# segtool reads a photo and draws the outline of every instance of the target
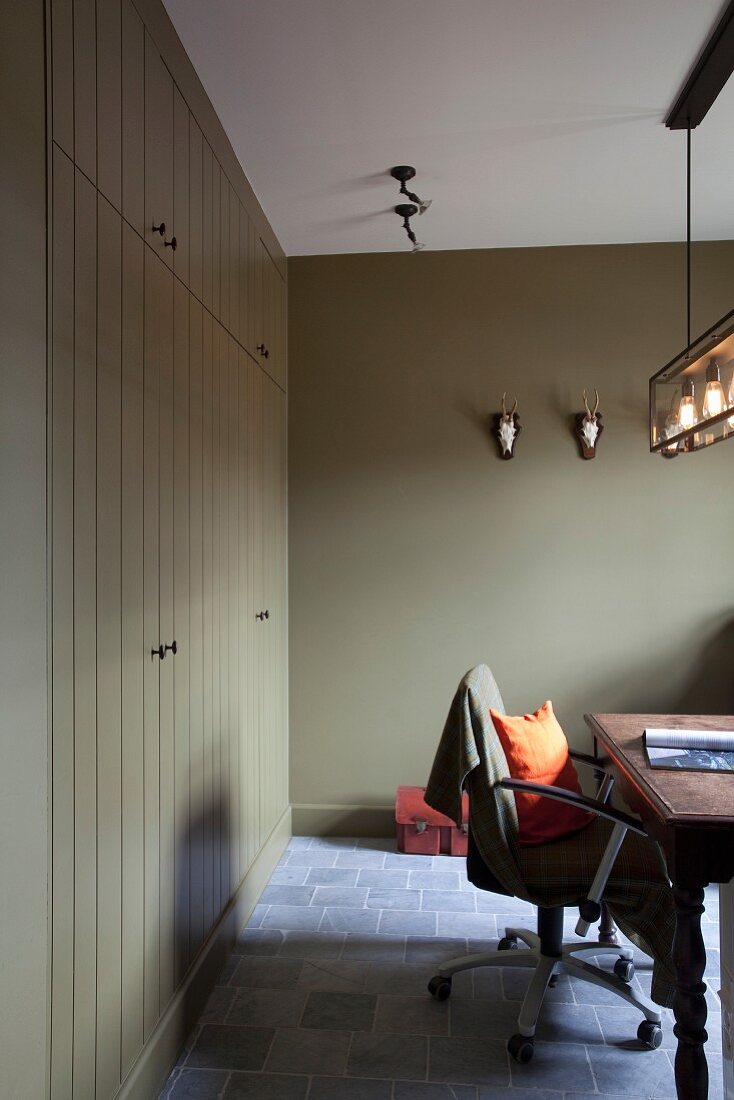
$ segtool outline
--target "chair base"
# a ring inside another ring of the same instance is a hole
[[[518,1036],[513,1036],[511,1043],[519,1038],[532,1041],[546,990],[553,976],[565,973],[614,992],[623,1000],[639,1009],[647,1022],[637,1033],[640,1038],[649,1032],[652,1038],[643,1040],[651,1047],[660,1045],[659,1027],[661,1020],[660,1008],[616,975],[583,960],[582,955],[614,954],[623,961],[631,964],[632,952],[628,947],[616,946],[600,941],[574,941],[560,944],[560,955],[541,952],[541,937],[534,932],[521,928],[505,928],[505,940],[525,942],[526,948],[498,950],[459,957],[442,963],[428,989],[442,1000],[450,993],[450,979],[454,974],[471,969],[490,966],[532,968],[534,972],[519,1013],[518,1022]],[[527,1060],[528,1055],[518,1060]],[[652,1030],[646,1025],[654,1025]]]

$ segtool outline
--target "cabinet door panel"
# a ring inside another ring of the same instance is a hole
[[[219,317],[225,329],[231,331],[230,318],[230,203],[229,195],[230,186],[224,171],[220,171],[220,312]]]
[[[194,956],[203,941],[204,931],[204,817],[206,805],[204,795],[204,692],[203,684],[204,634],[203,531],[203,400],[202,377],[203,319],[201,304],[192,295],[190,305],[189,495],[190,532],[189,539],[190,614],[189,619],[189,673],[190,771],[191,775],[189,864],[190,886],[190,957]]]
[[[253,363],[250,370],[249,437],[248,552],[249,595],[251,601],[249,619],[251,634],[249,675],[251,715],[251,726],[257,753],[257,768],[251,777],[250,798],[257,811],[257,827],[254,838],[255,850],[259,849],[261,839],[266,839],[263,824],[266,797],[262,781],[266,760],[263,739],[264,724],[262,720],[263,692],[262,678],[263,670],[263,622],[254,617],[266,608],[263,581],[263,464],[262,460],[263,430],[263,373]]]
[[[117,210],[121,211],[122,178],[121,36],[121,0],[97,0],[97,173],[97,187]]]
[[[168,266],[172,266],[172,247],[165,247],[165,241],[171,239],[174,233],[173,187],[173,81],[153,41],[146,32],[145,41],[145,239],[154,249],[156,253]],[[165,225],[165,234],[153,230],[154,225]]]
[[[96,1034],[97,1050],[96,1085],[98,1097],[113,1098],[120,1084],[121,974],[121,637],[122,619],[121,592],[121,272],[122,261],[121,218],[101,195],[98,201],[97,420],[96,491],[97,658],[97,1022]]]
[[[237,402],[238,480],[239,507],[238,512],[238,567],[239,581],[238,604],[238,679],[240,820],[239,851],[241,875],[249,868],[253,858],[252,839],[256,826],[250,792],[250,776],[257,768],[253,753],[250,713],[250,693],[249,674],[251,634],[250,623],[248,552],[248,508],[249,504],[248,453],[249,356],[239,347],[237,376],[238,388]]]
[[[231,783],[230,766],[229,632],[229,381],[229,335],[219,325],[219,385],[218,390],[219,406],[218,501],[219,644],[219,684],[220,702],[219,725],[220,765],[221,784],[220,789],[220,910],[226,903],[231,893],[230,866]]]
[[[176,237],[177,245],[173,259],[174,271],[187,287],[189,285],[190,239],[190,165],[189,158],[190,112],[178,88],[173,86],[173,231]]]
[[[172,996],[175,986],[175,797],[174,654],[168,653],[160,668],[160,772],[159,793],[161,859],[160,864],[160,993],[162,1011]],[[160,570],[159,589],[161,642],[170,646],[174,639],[174,570],[173,489],[174,485],[173,396],[173,363],[174,317],[181,307],[179,294],[186,295],[185,288],[166,270],[163,277],[165,291],[160,323],[165,336],[161,341],[160,370],[160,513]]]
[[[191,291],[199,300],[203,300],[203,204],[202,189],[203,185],[202,134],[192,115],[190,115],[189,156],[189,238],[189,256],[190,270],[189,283]]]
[[[143,24],[131,0],[122,0],[121,18],[122,27],[122,215],[144,239],[148,239],[145,228],[145,116],[144,93],[145,67],[145,34]]]
[[[221,169],[216,158],[212,155],[212,311],[216,319],[221,321],[221,185]]]
[[[202,828],[203,838],[203,871],[204,933],[208,931],[214,920],[214,785],[213,714],[214,706],[213,639],[214,635],[213,612],[213,421],[213,321],[210,313],[204,309],[202,316],[202,569],[203,691],[203,798],[204,804]]]
[[[144,571],[143,575],[144,679],[144,868],[144,930],[144,1040],[150,1035],[158,1019],[160,1004],[159,954],[160,950],[160,829],[159,825],[160,679],[161,661],[151,653],[161,644],[159,605],[159,525],[160,507],[159,474],[160,363],[164,329],[161,321],[166,305],[165,269],[150,249],[145,248],[143,452],[144,472]]]
[[[52,818],[53,840],[51,871],[52,904],[51,911],[52,985],[51,1014],[51,1100],[71,1095],[74,1013],[74,649],[74,343],[74,169],[71,161],[56,147],[53,151],[52,285],[52,412],[50,441],[52,468],[52,652],[51,675],[52,720]]]
[[[230,789],[229,853],[230,857],[230,897],[240,882],[240,808],[241,804],[239,780],[240,768],[239,653],[239,618],[238,614],[240,585],[239,562],[239,489],[238,412],[239,390],[238,384],[239,362],[239,347],[230,335],[228,342],[229,353],[227,410],[228,420],[228,574],[228,636],[229,738],[230,747],[228,768]]]
[[[229,191],[230,212],[229,219],[230,230],[229,251],[230,277],[230,303],[229,307],[230,329],[238,343],[242,344],[242,337],[240,331],[239,291],[239,222],[240,204],[234,188],[230,186]]]
[[[250,291],[250,250],[251,238],[249,218],[244,206],[240,203],[239,214],[239,254],[238,259],[239,281],[238,291],[239,309],[239,334],[238,339],[242,347],[248,349],[250,348],[250,317],[251,307],[249,295]]]
[[[122,990],[121,1073],[124,1078],[143,1045],[144,889],[143,678],[151,656],[145,652],[143,597],[144,557],[143,517],[143,452],[144,398],[143,353],[144,275],[145,245],[133,230],[125,223],[122,228],[122,392],[121,397],[122,433],[121,443],[122,459],[121,538],[122,560],[122,760]]]
[[[97,134],[96,115],[96,9],[95,0],[74,0],[73,21],[74,45],[74,158],[76,164],[92,182],[96,182],[96,138]]]
[[[53,138],[73,161],[74,153],[74,53],[73,0],[53,0],[51,7],[52,92],[52,120]]]
[[[221,537],[220,403],[221,369],[221,350],[224,334],[218,322],[214,321],[212,331],[211,436],[211,498],[212,502],[211,515],[212,633],[212,877],[213,919],[217,918],[221,909],[222,879],[221,871],[222,793],[221,744],[222,739],[220,666],[221,658],[220,629],[221,603],[220,599],[221,565],[220,551]]]
[[[203,302],[209,312],[213,313],[213,269],[214,261],[213,228],[214,201],[213,196],[213,158],[210,146],[203,139],[202,153],[203,179]]]
[[[96,352],[97,192],[78,169],[75,175],[75,229],[74,316],[75,346],[74,400],[74,696],[75,847],[74,852],[74,1017],[73,1078],[75,1095],[95,1096],[96,962],[97,885],[96,876],[96,833],[97,819],[96,776],[97,761],[96,602]]]
[[[190,742],[189,707],[190,614],[189,607],[190,558],[189,545],[189,366],[190,344],[190,294],[180,282],[174,281],[173,405],[173,633],[178,649],[172,661],[174,681],[174,762],[175,889],[174,934],[175,952],[174,983],[177,987],[189,963],[190,874],[189,855]]]

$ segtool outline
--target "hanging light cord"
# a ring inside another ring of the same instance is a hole
[[[687,142],[686,207],[687,234],[686,257],[687,303],[687,359],[690,359],[691,339],[691,125],[689,117],[687,128]]]

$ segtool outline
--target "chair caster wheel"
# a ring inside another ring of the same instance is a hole
[[[635,971],[634,965],[632,961],[619,958],[615,963],[613,969],[616,976],[626,983],[630,983],[634,977]]]
[[[508,1052],[516,1062],[522,1064],[527,1063],[532,1059],[534,1048],[534,1042],[533,1038],[524,1036],[520,1034],[515,1034],[507,1041],[507,1048]]]
[[[519,945],[516,937],[504,937],[498,941],[498,951],[515,950],[519,950]]]
[[[430,994],[436,999],[440,1001],[447,1000],[451,992],[451,978],[439,975],[435,975],[429,982],[427,987]]]
[[[637,1032],[637,1036],[640,1041],[652,1050],[657,1049],[661,1046],[663,1035],[660,1025],[644,1020],[639,1026]]]

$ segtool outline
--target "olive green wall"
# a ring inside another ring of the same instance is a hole
[[[291,788],[295,832],[389,829],[389,815],[369,808],[389,806],[399,783],[425,783],[452,694],[463,672],[480,661],[491,665],[511,714],[532,711],[550,696],[572,743],[586,745],[583,711],[734,711],[733,442],[667,461],[649,453],[647,431],[648,377],[684,344],[684,259],[681,245],[643,245],[296,258],[289,262]],[[694,333],[734,306],[734,242],[697,245],[694,258]],[[598,387],[606,427],[594,461],[581,460],[568,426],[584,388]],[[513,461],[501,461],[487,425],[505,390],[518,397],[522,429]]]

